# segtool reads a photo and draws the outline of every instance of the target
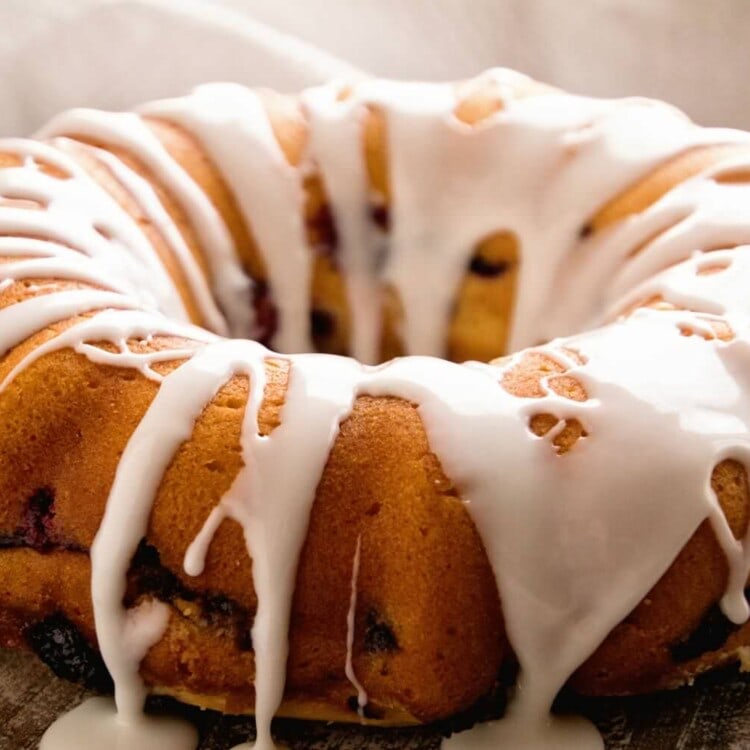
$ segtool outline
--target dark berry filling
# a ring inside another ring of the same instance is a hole
[[[177,576],[162,565],[158,551],[143,540],[140,544],[131,562],[129,577],[130,586],[126,598],[126,605],[132,606],[137,598],[144,593],[148,593],[163,601],[168,603],[179,597],[188,600],[192,600],[193,596],[191,592],[185,590]]]
[[[56,545],[53,538],[53,524],[55,513],[54,505],[55,499],[54,493],[50,488],[43,487],[36,490],[29,499],[24,510],[22,525],[15,533],[21,539],[24,546],[30,547],[38,551],[47,551]]]
[[[59,677],[83,685],[88,688],[108,692],[112,690],[112,682],[103,660],[74,625],[63,614],[54,614],[28,627],[25,634],[29,646],[50,669]]]
[[[141,594],[150,594],[167,604],[177,599],[198,603],[201,618],[207,625],[233,628],[237,647],[244,652],[252,649],[252,638],[251,633],[252,619],[246,609],[236,602],[221,594],[199,593],[192,591],[184,586],[177,576],[162,565],[158,551],[152,546],[142,541],[131,563],[128,592],[125,602],[127,606],[132,606]]]
[[[278,326],[278,313],[272,300],[270,290],[265,282],[257,282],[254,286],[252,292],[252,305],[255,312],[255,318],[254,329],[252,333],[251,338],[266,346],[270,345]]]
[[[249,626],[240,629],[236,637],[236,644],[238,649],[243,652],[249,652],[253,650],[252,628]]]
[[[326,339],[331,337],[335,331],[336,325],[335,319],[333,315],[325,310],[317,309],[313,309],[310,314],[310,318],[311,332],[314,339]]]
[[[366,628],[364,640],[364,646],[367,652],[372,654],[386,652],[392,652],[399,649],[399,644],[391,626],[374,610],[370,610],[367,615],[366,620]]]
[[[23,510],[21,523],[16,527],[12,533],[0,534],[0,549],[7,548],[30,548],[38,552],[46,553],[55,550],[62,550],[79,552],[83,551],[79,545],[64,541],[59,538],[54,528],[55,512],[55,491],[48,487],[40,487],[27,500]]]
[[[27,546],[22,538],[18,536],[14,535],[0,535],[0,549],[8,549],[19,548]]]
[[[364,718],[376,720],[381,719],[386,715],[383,709],[371,703],[367,703],[362,708],[362,713]],[[350,696],[347,700],[347,707],[353,712],[358,712],[360,707],[359,708],[358,696]]]
[[[208,618],[235,617],[240,613],[242,608],[235,602],[223,595],[208,595],[203,602],[203,611]]]
[[[151,595],[166,603],[171,603],[178,599],[198,604],[200,623],[234,633],[236,645],[242,651],[252,650],[252,617],[245,608],[223,595],[191,591],[182,584],[178,577],[162,565],[158,551],[142,540],[133,558],[128,575],[128,586],[124,601],[125,606],[132,606],[144,595]],[[51,670],[60,677],[100,691],[111,691],[111,681],[101,657],[70,620],[61,613],[55,613],[27,627],[24,632],[28,645]],[[29,504],[29,521],[24,535],[0,536],[0,548],[33,547],[40,551],[48,551],[45,537],[40,541],[39,530],[52,507],[51,494],[36,492]],[[55,549],[74,549],[57,545]]]
[[[671,655],[675,662],[679,663],[689,661],[709,652],[715,651],[723,647],[728,639],[740,626],[734,624],[725,616],[718,605],[714,605],[707,613],[697,628],[684,640],[671,647]],[[744,590],[747,598],[750,594],[750,587]]]
[[[336,227],[330,207],[326,203],[317,210],[315,215],[308,220],[308,227],[314,242],[314,249],[320,254],[326,256],[334,255],[337,249],[339,240]]]
[[[511,264],[506,261],[489,261],[483,258],[479,255],[475,255],[471,260],[469,265],[469,269],[472,274],[485,278],[492,278],[504,275],[510,268]]]
[[[372,221],[382,230],[387,233],[390,229],[390,215],[388,206],[381,204],[371,206],[370,214]]]

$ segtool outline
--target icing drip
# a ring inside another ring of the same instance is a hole
[[[321,171],[333,212],[340,241],[340,257],[347,284],[347,298],[352,319],[350,342],[350,354],[359,361],[368,364],[374,364],[379,360],[381,314],[381,284],[379,264],[382,254],[383,239],[371,220],[369,208],[369,186],[363,158],[363,133],[362,122],[365,115],[361,102],[350,100],[339,100],[340,86],[329,86],[308,90],[303,96],[310,127],[310,150]]]
[[[136,723],[141,720],[146,691],[138,674],[139,663],[148,649],[161,635],[132,617],[123,605],[129,565],[139,543],[146,535],[152,505],[163,476],[180,444],[190,438],[196,420],[206,405],[233,373],[235,345],[226,342],[208,345],[163,380],[157,395],[130,440],[120,461],[101,525],[91,549],[92,571],[92,594],[99,647],[114,682],[118,714],[123,723]],[[162,630],[167,626],[168,615],[166,610],[161,624]]]
[[[46,125],[36,136],[43,138],[74,135],[95,140],[121,148],[132,154],[148,168],[185,210],[199,237],[201,246],[206,253],[216,294],[220,305],[226,310],[233,336],[248,332],[248,305],[250,284],[237,258],[231,237],[216,209],[203,192],[171,157],[158,139],[138,115],[131,113],[106,113],[93,110],[77,109],[61,114]]]
[[[229,341],[208,345],[163,380],[156,397],[128,443],[117,470],[102,522],[91,549],[92,577],[92,595],[99,647],[115,685],[116,716],[100,704],[86,704],[75,713],[62,718],[48,730],[46,748],[67,748],[66,742],[85,724],[86,732],[97,739],[97,748],[107,745],[126,748],[167,748],[171,750],[193,750],[198,735],[190,726],[175,722],[160,728],[142,713],[147,691],[138,673],[141,661],[151,646],[159,640],[168,626],[169,610],[165,604],[149,599],[130,609],[123,607],[130,562],[141,539],[145,537],[152,506],[163,475],[181,443],[190,438],[196,420],[205,406],[233,373],[236,345]]]
[[[746,183],[721,183],[716,180],[727,170],[748,166],[750,161],[733,158],[723,161],[718,165],[675,187],[646,211],[634,215],[586,243],[573,263],[556,299],[551,300],[550,317],[558,319],[560,315],[567,319],[568,332],[600,324],[618,313],[659,295],[677,306],[718,314],[731,311],[748,312],[747,300],[740,288],[744,261],[741,254],[718,248],[735,248],[750,242],[750,235],[745,218],[747,201],[750,197],[750,186]],[[739,264],[731,271],[715,278],[701,275],[704,268],[730,267],[735,261]],[[575,291],[579,281],[587,289],[597,289],[596,300],[585,299]]]
[[[610,239],[614,257],[621,256],[621,270],[614,275],[606,300],[610,307],[609,315],[657,296],[677,306],[714,314],[749,311],[747,295],[743,293],[742,275],[748,264],[746,248],[736,247],[750,243],[750,232],[745,221],[747,201],[750,197],[750,185],[746,183],[723,184],[715,180],[729,167],[750,166],[750,162],[731,160],[675,188],[643,215],[633,218],[627,227],[617,228]],[[630,259],[626,255],[626,248],[642,244],[633,240],[638,234],[652,238],[653,233],[641,228],[655,225],[667,226]]]
[[[185,572],[199,575],[212,536],[224,518],[232,518],[242,525],[249,554],[253,562],[253,582],[259,599],[252,632],[256,669],[256,702],[257,748],[272,748],[271,721],[283,698],[288,648],[288,627],[298,559],[307,530],[309,515],[317,486],[341,420],[351,409],[360,368],[353,360],[317,355],[298,355],[292,358],[288,386],[279,426],[268,436],[259,435],[258,412],[262,401],[265,378],[262,360],[251,347],[243,371],[251,377],[252,393],[246,410],[242,438],[244,466],[227,494],[211,515],[186,556]],[[239,353],[251,346],[247,343],[236,342]],[[294,459],[295,471],[287,471],[291,455]],[[270,353],[256,345],[265,355]]]
[[[300,172],[288,163],[276,139],[261,99],[253,90],[234,84],[208,84],[197,88],[191,96],[151,103],[141,108],[144,113],[172,121],[195,133],[227,180],[261,252],[279,317],[279,326],[272,343],[277,350],[284,352],[312,351],[309,327],[311,257],[307,244],[303,220],[304,196]]]
[[[355,624],[357,600],[357,586],[359,573],[361,549],[361,534],[357,539],[352,567],[350,606],[347,615],[347,636],[346,640],[347,652],[345,667],[346,676],[357,692],[357,703],[359,716],[364,718],[364,709],[368,701],[368,697],[365,689],[356,676],[353,664],[353,649],[355,632]]]

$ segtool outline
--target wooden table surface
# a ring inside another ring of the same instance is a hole
[[[701,679],[696,686],[678,691],[634,699],[585,701],[570,699],[577,709],[593,718],[605,734],[607,750],[750,750],[750,677],[733,671]],[[34,750],[43,731],[61,712],[77,704],[87,694],[84,690],[54,677],[39,661],[28,655],[0,650],[0,750]],[[441,738],[434,729],[379,730],[280,720],[275,726],[275,736],[294,750],[437,750]],[[253,731],[252,720],[221,717],[211,712],[188,711],[201,730],[201,750],[225,750],[250,737]]]

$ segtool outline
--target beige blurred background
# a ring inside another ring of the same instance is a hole
[[[640,94],[668,99],[703,123],[750,128],[750,0],[0,0],[0,133],[28,133],[59,109],[77,105],[122,108],[148,98],[178,93],[201,81],[225,79],[289,90],[340,75],[351,75],[355,68],[385,76],[436,79],[468,76],[494,64],[514,67],[574,91],[602,95]]]

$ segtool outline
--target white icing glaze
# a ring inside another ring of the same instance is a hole
[[[89,147],[90,151],[105,165],[120,183],[136,200],[138,205],[150,222],[167,242],[172,252],[177,259],[189,286],[190,291],[197,303],[207,328],[222,336],[233,332],[228,329],[227,322],[217,306],[206,278],[180,232],[163,206],[150,183],[128,167],[111,153],[101,148]],[[235,311],[232,316],[233,324],[237,332],[241,333],[249,328],[249,313],[245,307],[243,311]],[[243,281],[243,291],[247,286],[247,282]]]
[[[218,340],[133,309],[144,301],[101,290],[60,291],[0,309],[0,354],[41,328],[72,315],[105,309],[44,343],[11,370],[0,390],[40,356],[67,346],[96,361],[134,368],[160,382],[159,391],[125,449],[92,552],[92,589],[99,646],[116,685],[117,730],[106,729],[107,744],[139,748],[131,733],[146,731],[139,663],[168,626],[168,607],[147,599],[129,611],[123,606],[127,569],[143,536],[164,472],[207,404],[234,375],[249,377],[250,393],[242,428],[242,469],[187,551],[183,567],[189,575],[200,575],[215,532],[226,518],[242,525],[259,602],[253,629],[259,750],[272,749],[271,720],[283,699],[289,622],[297,566],[317,486],[339,427],[358,395],[397,396],[417,405],[431,446],[476,522],[497,582],[508,636],[522,669],[507,718],[451,738],[445,745],[524,748],[600,748],[599,734],[587,723],[550,717],[551,704],[563,684],[656,583],[700,524],[708,518],[729,563],[729,581],[720,605],[732,622],[744,622],[749,614],[743,591],[750,569],[750,537],[736,541],[710,487],[712,469],[728,457],[750,466],[750,311],[741,286],[750,271],[750,248],[695,254],[750,242],[742,207],[750,198],[748,185],[718,183],[724,164],[673,189],[652,207],[596,236],[581,240],[580,231],[599,206],[670,156],[702,143],[748,142],[745,134],[698,129],[672,108],[643,100],[599,101],[552,93],[512,101],[520,76],[490,71],[506,106],[474,130],[454,117],[458,94],[452,85],[364,82],[342,104],[333,87],[305,95],[311,126],[310,157],[318,162],[346,248],[342,251],[353,315],[354,350],[373,358],[377,336],[378,244],[369,223],[366,179],[357,150],[363,107],[378,106],[386,117],[392,190],[390,252],[382,276],[398,290],[405,309],[402,336],[409,352],[441,353],[454,294],[477,242],[496,231],[515,231],[523,254],[511,345],[520,346],[623,310],[654,293],[697,312],[641,310],[608,326],[541,348],[582,384],[589,397],[582,403],[562,398],[542,380],[542,398],[515,398],[499,385],[504,370],[518,364],[521,354],[500,365],[458,365],[427,357],[407,357],[373,369],[341,357],[290,355],[289,383],[279,427],[260,436],[258,420],[271,352],[252,342]],[[282,320],[281,345],[305,344],[310,264],[301,223],[301,176],[280,160],[278,147],[255,94],[223,85],[200,89],[190,99],[159,103],[149,109],[194,131],[226,174],[262,247]],[[45,132],[87,136],[131,150],[189,208],[205,246],[223,263],[233,254],[226,229],[208,200],[168,155],[138,116],[75,112],[55,121]],[[114,291],[112,266],[98,267],[104,240],[85,234],[93,219],[73,200],[70,217],[46,210],[43,236],[55,241],[1,240],[0,253],[15,259],[0,267],[0,282],[43,275],[92,281]],[[348,615],[345,671],[362,701],[367,698],[351,667],[361,540],[356,541]],[[180,335],[193,343],[172,351],[140,355],[127,348],[129,337]],[[32,160],[2,184],[32,198],[46,188]],[[62,750],[71,727],[87,726],[98,704],[61,721],[45,741],[45,750]],[[562,458],[551,443],[570,418],[579,420],[588,433]],[[0,206],[0,232],[29,232],[40,223],[21,210]],[[553,413],[559,424],[540,439],[530,430],[530,418]],[[717,340],[711,322],[723,314],[733,340]],[[151,365],[169,358],[186,360],[164,378]],[[167,731],[171,749],[188,749],[195,739]],[[696,274],[706,263],[726,266],[717,275]],[[256,173],[232,149],[249,148]],[[235,259],[224,290],[238,288]],[[103,340],[116,344],[114,353],[91,344]],[[583,355],[582,365],[563,352],[567,347]],[[337,127],[345,160],[333,147]]]
[[[0,237],[0,255],[7,258],[17,257],[19,259],[3,264],[2,273],[5,278],[3,283],[8,287],[16,281],[34,278],[38,279],[53,278],[85,282],[125,294],[127,290],[100,258],[84,258],[76,251],[55,243],[31,239]]]
[[[357,539],[352,567],[351,591],[349,608],[347,614],[347,633],[346,642],[347,652],[345,666],[345,672],[348,679],[357,692],[357,703],[359,716],[364,718],[364,709],[368,701],[367,692],[356,676],[353,664],[353,648],[354,644],[357,600],[357,590],[361,552],[361,534]]]
[[[368,364],[375,364],[379,359],[381,315],[381,283],[379,265],[384,254],[384,239],[371,220],[369,208],[370,191],[363,156],[363,122],[366,112],[361,102],[349,99],[339,100],[340,87],[328,86],[309,90],[303,94],[310,130],[310,142],[309,149],[320,169],[332,210],[340,245],[338,249],[347,285],[347,297],[351,314],[350,354],[359,361]]]
[[[97,363],[135,369],[148,378],[160,383],[164,378],[152,368],[154,364],[189,358],[195,353],[195,346],[178,349],[167,349],[141,353],[132,352],[128,346],[128,340],[134,338],[151,338],[158,335],[179,336],[196,342],[211,343],[214,338],[202,329],[173,322],[158,315],[132,310],[106,310],[93,317],[84,319],[31,351],[12,369],[0,384],[0,394],[18,374],[28,368],[32,363],[54,351],[70,348]],[[118,345],[118,351],[111,352],[87,342],[106,342]],[[0,322],[3,322],[4,309],[0,314]]]
[[[137,307],[129,297],[113,293],[88,289],[84,290],[62,291],[31,298],[0,310],[0,356],[4,356],[9,350],[44,328],[73,316],[91,312],[96,309]]]
[[[126,150],[146,166],[184,209],[199,238],[208,261],[214,286],[220,303],[226,311],[232,332],[237,335],[247,330],[250,283],[241,267],[228,231],[216,209],[204,193],[171,157],[158,139],[138,115],[131,113],[106,113],[93,110],[77,109],[61,114],[46,125],[37,135],[43,138],[74,135],[92,139]]]
[[[310,351],[312,347],[309,331],[311,257],[308,250],[303,219],[304,196],[301,173],[288,163],[276,139],[261,99],[253,90],[237,84],[207,84],[196,89],[191,96],[149,103],[141,108],[142,112],[169,120],[181,125],[196,135],[221,170],[231,188],[249,228],[253,234],[267,270],[271,290],[279,316],[279,326],[272,343],[277,350],[284,352]]]

